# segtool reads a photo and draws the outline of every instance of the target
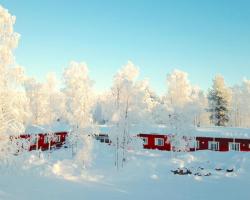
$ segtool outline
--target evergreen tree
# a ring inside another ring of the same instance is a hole
[[[213,86],[208,95],[209,109],[207,110],[211,113],[210,116],[210,121],[216,126],[226,126],[229,120],[229,112],[230,94],[229,90],[225,85],[224,78],[221,76],[216,76],[214,80],[213,81]]]

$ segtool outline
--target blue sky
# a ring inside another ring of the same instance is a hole
[[[191,83],[199,85],[205,90],[209,87],[215,74],[219,73],[223,75],[230,86],[239,82],[245,77],[250,79],[250,0],[178,0],[174,1],[162,0],[112,0],[101,1],[93,0],[89,1],[79,0],[66,1],[54,0],[44,0],[40,1],[28,0],[23,1],[17,0],[0,0],[1,4],[17,17],[15,31],[21,34],[21,38],[19,46],[15,53],[17,62],[25,67],[27,73],[42,80],[48,71],[54,71],[60,76],[70,60],[84,61],[88,64],[91,78],[95,80],[95,87],[99,92],[109,88],[112,83],[112,78],[116,71],[129,60],[133,61],[140,69],[140,79],[147,77],[155,90],[161,94],[166,90],[165,75],[176,68],[188,72]]]

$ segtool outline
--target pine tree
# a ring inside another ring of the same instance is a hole
[[[216,126],[226,126],[229,120],[229,112],[230,94],[229,90],[225,85],[224,78],[221,76],[216,76],[214,80],[213,81],[213,86],[208,95],[209,109],[207,110],[211,113],[210,116],[210,121]]]

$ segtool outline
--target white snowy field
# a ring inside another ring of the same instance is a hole
[[[129,150],[127,157],[127,161],[124,167],[117,170],[114,165],[114,149],[110,146],[95,142],[94,159],[91,168],[79,170],[73,163],[70,149],[63,149],[57,150],[52,153],[44,152],[39,158],[37,152],[27,153],[23,159],[17,157],[15,162],[9,167],[6,165],[1,168],[0,183],[0,200],[18,200],[49,199],[53,200],[80,199],[119,199],[123,200],[132,199],[159,199],[190,200],[225,199],[229,200],[238,199],[250,199],[250,193],[247,191],[250,183],[250,157],[249,153],[235,152],[223,153],[206,151],[202,152],[184,153],[176,153],[155,151],[139,150]],[[180,167],[186,167],[192,171],[192,175],[174,175],[170,170],[175,170]],[[234,168],[234,172],[226,172],[226,170]],[[194,176],[196,172],[201,176]],[[204,176],[210,173],[212,176]],[[222,169],[219,171],[214,169]]]

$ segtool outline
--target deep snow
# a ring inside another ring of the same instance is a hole
[[[73,162],[70,148],[64,148],[51,153],[47,152],[40,153],[40,159],[37,152],[28,153],[20,158],[16,157],[15,165],[7,168],[7,166],[1,168],[0,183],[0,199],[13,200],[49,199],[53,200],[74,199],[146,199],[158,199],[167,198],[176,200],[217,199],[250,199],[250,195],[248,189],[250,182],[250,161],[249,153],[235,152],[231,152],[225,153],[206,151],[187,153],[177,153],[142,150],[129,150],[127,162],[124,167],[117,170],[114,164],[114,151],[113,147],[105,144],[101,144],[95,141],[94,157],[94,161],[91,167],[87,169],[79,169]],[[198,172],[203,175],[211,172],[211,176],[180,175],[174,175],[171,171],[180,167],[186,167],[194,173]],[[225,170],[233,168],[235,172],[227,173]],[[215,168],[220,168],[222,171],[216,171]],[[204,168],[202,171],[198,168]]]

